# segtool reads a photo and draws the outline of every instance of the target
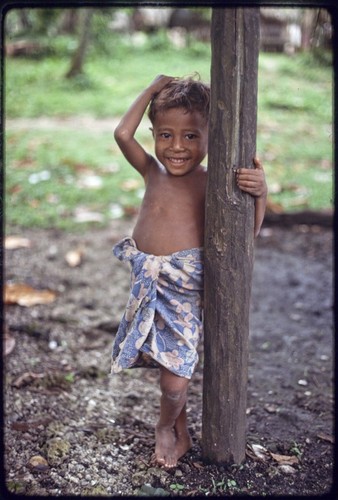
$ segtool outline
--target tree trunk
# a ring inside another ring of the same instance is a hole
[[[209,131],[209,152],[205,242],[205,320],[203,418],[202,444],[204,460],[215,463],[241,463],[245,457],[246,439],[246,420],[249,314],[253,258],[254,218],[254,201],[251,196],[240,191],[235,182],[234,167],[251,167],[256,145],[257,85],[259,40],[259,8],[218,8],[213,10],[211,28],[212,59],[211,76],[211,109]]]
[[[58,25],[58,34],[74,34],[77,32],[78,18],[79,10],[76,8],[72,8],[70,9],[64,9],[64,10],[59,20]]]
[[[314,36],[315,26],[318,15],[318,9],[308,8],[304,10],[302,19],[301,28],[301,47],[303,51],[307,51],[311,49],[312,44],[312,40]]]
[[[31,23],[29,18],[28,11],[27,9],[19,9],[18,12],[19,17],[21,25],[22,30],[29,30],[31,27]]]
[[[66,78],[71,78],[83,72],[83,67],[85,54],[87,46],[89,41],[90,31],[90,26],[93,13],[92,7],[87,9],[83,9],[83,15],[81,24],[80,28],[79,39],[79,44],[77,50],[76,50],[72,59],[70,68],[66,74]]]

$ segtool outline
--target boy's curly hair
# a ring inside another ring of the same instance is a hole
[[[187,112],[198,111],[208,122],[210,102],[210,86],[198,80],[188,77],[190,78],[179,79],[175,79],[168,84],[157,94],[153,97],[149,105],[148,116],[152,124],[154,124],[156,114],[172,108],[184,108]]]

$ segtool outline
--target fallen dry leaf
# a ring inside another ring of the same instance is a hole
[[[26,432],[30,430],[38,427],[42,425],[42,426],[46,426],[52,421],[51,417],[46,417],[46,418],[33,421],[23,421],[25,422],[20,421],[16,421],[11,423],[11,427],[12,429],[17,431]]]
[[[269,413],[276,413],[278,409],[278,406],[275,404],[265,404],[264,406],[264,410],[268,412]]]
[[[34,208],[38,208],[40,204],[40,202],[38,200],[34,199],[33,199],[28,202],[28,203],[30,207]]]
[[[25,307],[29,307],[40,304],[46,304],[50,303],[54,301],[56,297],[56,293],[50,290],[38,290],[24,283],[7,283],[5,286],[5,305],[16,304]]]
[[[79,223],[94,222],[101,222],[105,219],[102,213],[91,211],[92,210],[85,208],[87,207],[78,206],[75,210],[74,214],[74,218],[75,222]]]
[[[279,468],[281,471],[287,474],[292,474],[296,473],[296,470],[291,466],[286,464],[284,465],[280,465]]]
[[[138,212],[138,208],[134,206],[127,206],[126,204],[123,208],[124,214],[128,217],[130,217],[136,215]]]
[[[132,191],[137,189],[143,184],[137,179],[128,179],[121,183],[121,189],[128,192],[128,191]]]
[[[78,180],[76,184],[77,187],[83,188],[94,189],[98,189],[102,187],[103,182],[102,177],[98,176],[94,174],[87,174],[82,176],[78,179]]]
[[[22,237],[18,236],[7,236],[5,239],[5,245],[4,245],[6,250],[10,250],[22,248],[30,248],[31,246],[31,241],[27,238]]]
[[[270,452],[271,457],[276,461],[277,461],[279,465],[291,465],[298,464],[299,462],[298,458],[295,456],[289,456],[277,454]]]
[[[322,433],[318,433],[317,436],[320,439],[324,441],[330,442],[330,443],[334,444],[335,441],[333,436]]]
[[[4,337],[3,336],[4,352],[5,356],[9,355],[13,350],[15,346],[16,342],[14,338],[6,331]]]
[[[81,249],[77,249],[75,250],[71,250],[66,253],[65,258],[65,259],[67,263],[70,267],[75,267],[79,266],[82,262],[83,254],[83,250]]]
[[[253,452],[255,457],[259,458],[261,460],[265,461],[269,458],[267,449],[262,446],[258,444],[254,444],[250,445],[250,447]]]
[[[266,206],[266,209],[267,213],[274,213],[279,214],[284,212],[284,209],[282,205],[278,203],[274,202],[270,199],[268,198]]]
[[[20,388],[25,385],[27,385],[31,383],[35,380],[44,378],[45,374],[42,373],[26,372],[25,373],[19,376],[12,384],[15,388]]]

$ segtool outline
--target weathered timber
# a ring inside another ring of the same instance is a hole
[[[212,58],[211,77],[211,109],[209,131],[208,178],[206,210],[205,247],[205,312],[204,373],[202,445],[204,460],[214,463],[241,463],[245,457],[246,439],[246,420],[249,314],[253,259],[254,217],[254,201],[251,196],[240,191],[236,185],[233,167],[251,167],[256,145],[257,105],[257,84],[259,37],[259,10],[255,8],[213,8],[211,31]]]

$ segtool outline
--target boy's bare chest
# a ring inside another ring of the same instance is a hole
[[[204,206],[206,183],[205,179],[201,175],[195,178],[186,176],[178,177],[164,177],[158,176],[148,181],[144,197],[144,205],[152,206],[155,209],[162,211],[167,211],[187,209],[190,207],[196,210],[200,205]]]
[[[159,255],[166,255],[179,250],[198,247],[203,245],[204,231],[204,215],[206,176],[202,174],[196,176],[169,176],[155,175],[147,179],[145,194],[133,234],[139,248],[144,252]]]

